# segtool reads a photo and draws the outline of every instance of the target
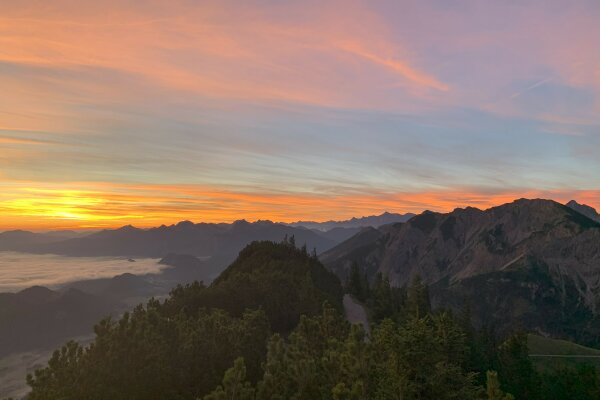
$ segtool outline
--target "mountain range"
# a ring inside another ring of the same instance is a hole
[[[104,230],[92,233],[86,236],[65,238],[55,234],[37,233],[22,231],[9,231],[0,233],[0,250],[19,251],[33,253],[48,253],[72,256],[111,256],[160,258],[172,253],[208,257],[221,260],[223,268],[234,259],[238,252],[247,244],[256,240],[268,240],[279,241],[286,237],[294,237],[299,246],[306,245],[309,250],[315,249],[319,252],[329,249],[341,240],[351,236],[356,231],[338,232],[329,235],[325,232],[319,232],[300,227],[294,227],[267,221],[248,222],[243,219],[230,224],[193,223],[189,221],[183,221],[175,225],[144,229],[137,228],[129,225],[116,229]]]
[[[163,298],[175,285],[198,281],[210,282],[229,265],[213,285],[216,289],[201,294],[203,304],[212,304],[216,292],[221,306],[241,314],[243,293],[262,299],[271,297],[280,299],[268,306],[282,312],[270,322],[287,330],[293,324],[286,319],[290,311],[281,307],[299,285],[288,280],[293,278],[303,283],[304,267],[316,265],[314,256],[308,255],[313,247],[320,253],[319,260],[344,283],[355,264],[371,282],[379,274],[387,276],[394,287],[408,286],[418,275],[427,284],[434,309],[449,308],[461,313],[468,311],[476,326],[492,329],[502,335],[520,329],[545,336],[565,338],[593,346],[600,346],[600,224],[597,212],[591,207],[572,201],[565,205],[549,200],[519,200],[486,210],[467,207],[444,213],[426,211],[405,221],[373,226],[338,226],[325,231],[304,226],[291,226],[265,221],[254,222],[238,221],[231,224],[196,224],[186,221],[174,225],[142,230],[131,226],[87,234],[36,233],[21,231],[0,233],[0,249],[82,256],[162,257],[161,263],[171,266],[159,273],[140,276],[124,274],[115,277],[70,283],[57,290],[35,287],[16,293],[0,294],[0,356],[15,352],[46,348],[76,336],[90,334],[93,323],[108,315],[116,316],[152,296]],[[339,302],[339,283],[317,267],[310,275],[314,285],[334,288]],[[285,236],[289,245],[292,235],[298,248],[306,243],[308,251],[267,243],[251,245],[231,264],[242,248],[260,239],[280,242]],[[267,285],[264,276],[277,278]],[[212,256],[208,260],[195,256]]]
[[[372,227],[376,228],[383,225],[399,222],[405,222],[416,215],[411,213],[401,214],[385,212],[379,215],[362,217],[358,218],[354,217],[348,220],[340,221],[333,221],[333,220],[324,222],[306,221],[300,221],[288,224],[288,225],[296,227],[304,227],[308,229],[313,229],[325,232],[337,228],[357,228]]]
[[[326,231],[263,221],[251,223],[242,220],[231,224],[196,224],[186,221],[174,225],[142,230],[131,226],[97,232],[85,236],[9,231],[0,234],[0,250],[9,250],[82,256],[163,257],[163,263],[173,266],[160,273],[141,277],[127,274],[110,279],[99,279],[69,284],[51,299],[58,299],[70,290],[86,296],[96,296],[88,308],[95,314],[96,304],[102,311],[119,309],[147,297],[165,294],[176,284],[199,280],[210,281],[235,259],[240,250],[249,243],[258,240],[280,241],[293,236],[298,247],[306,244],[309,251],[315,248],[324,264],[344,282],[353,263],[357,263],[371,281],[377,273],[388,276],[394,286],[407,286],[417,275],[429,284],[434,305],[459,309],[469,302],[479,324],[496,324],[501,330],[520,325],[525,329],[570,338],[587,343],[600,341],[600,325],[596,316],[600,305],[600,224],[593,219],[598,215],[593,208],[571,201],[565,206],[552,200],[520,200],[486,210],[459,208],[449,213],[425,212],[406,221],[367,227],[336,227]],[[18,308],[17,299],[28,299],[26,293],[18,295],[10,295],[2,300],[5,310]],[[58,301],[56,311],[62,313],[63,304]],[[0,312],[0,320],[6,321],[7,315]],[[397,218],[391,214],[383,214],[384,218]],[[211,256],[208,260],[194,256]]]
[[[433,303],[444,307],[459,308],[468,303],[480,324],[494,324],[500,329],[513,329],[517,325],[529,330],[565,336],[588,343],[598,343],[600,338],[600,322],[596,316],[600,302],[600,224],[579,211],[572,202],[566,206],[550,200],[532,200],[521,199],[485,211],[470,207],[445,213],[427,211],[405,222],[367,229],[321,255],[319,259],[342,279],[346,279],[352,264],[356,263],[371,281],[378,272],[388,277],[394,286],[406,286],[418,275],[430,286]]]

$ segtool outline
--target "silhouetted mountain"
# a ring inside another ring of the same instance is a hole
[[[111,278],[103,278],[73,282],[66,285],[66,288],[71,288],[76,289],[88,294],[99,296],[121,302],[130,299],[138,301],[141,298],[147,298],[156,295],[164,294],[168,292],[169,288],[154,280],[160,274],[153,274],[146,276],[139,276],[128,273],[124,273]]]
[[[184,307],[188,313],[196,313],[199,308],[220,308],[240,317],[246,310],[260,308],[264,310],[274,331],[279,332],[287,332],[297,324],[301,315],[313,315],[319,312],[325,301],[341,310],[343,292],[338,278],[321,264],[318,259],[288,243],[265,241],[255,241],[244,248],[234,262],[224,270],[214,282],[206,288],[196,284],[174,290],[171,295],[171,307]]]
[[[225,266],[234,259],[238,252],[247,244],[256,240],[267,240],[280,241],[286,236],[294,236],[299,246],[306,244],[309,249],[316,248],[319,253],[337,244],[334,240],[309,230],[265,221],[250,223],[242,220],[229,224],[209,224],[203,223],[195,224],[186,220],[175,225],[144,229],[127,226],[113,230],[105,230],[83,237],[64,240],[49,240],[46,235],[23,232],[15,239],[15,233],[5,233],[8,239],[0,239],[0,249],[23,251],[37,253],[50,253],[74,256],[115,256],[138,257],[163,257],[170,253],[189,254],[196,256],[211,256]]]
[[[0,356],[34,348],[44,348],[57,345],[66,338],[90,333],[94,324],[101,318],[107,315],[115,308],[114,304],[103,298],[84,293],[76,289],[70,289],[63,292],[53,291],[43,287],[32,287],[17,293],[0,293]]]
[[[596,220],[594,221],[600,222],[600,214],[592,207],[584,204],[580,204],[574,200],[570,200],[566,205],[568,207],[586,216],[591,219]]]
[[[313,222],[315,221],[300,221],[288,224],[291,226],[301,226],[310,229],[314,229],[322,231],[329,231],[335,228],[346,228],[379,227],[383,225],[400,222],[404,222],[416,215],[411,213],[401,214],[397,214],[385,212],[383,214],[375,216],[370,216],[358,218],[355,217],[349,220],[341,221]]]
[[[378,272],[388,276],[393,284],[399,286],[405,285],[418,275],[431,285],[434,303],[444,306],[462,307],[466,299],[471,304],[480,323],[489,320],[505,328],[519,326],[530,329],[575,337],[581,341],[600,343],[600,325],[595,315],[600,297],[600,224],[569,208],[552,200],[520,200],[483,211],[475,208],[457,209],[447,215],[426,211],[407,222],[385,226],[376,231],[365,231],[323,254],[320,259],[344,280],[352,263],[356,262],[371,278]]]
[[[93,232],[80,232],[67,230],[61,231],[52,231],[39,233],[21,230],[13,230],[11,231],[0,232],[0,251],[23,251],[27,252],[31,249],[41,245],[63,241],[69,239],[87,236]]]
[[[63,237],[57,237],[51,234],[37,233],[21,230],[14,230],[0,233],[0,251],[6,250],[19,251],[26,251],[37,246],[59,241],[66,239]]]
[[[170,254],[160,262],[169,266],[161,272],[143,275],[123,274],[110,278],[102,278],[73,282],[56,291],[43,287],[35,286],[16,293],[0,293],[0,357],[10,352],[38,350],[53,346],[75,336],[91,334],[93,326],[99,319],[109,314],[116,315],[152,297],[166,296],[177,285],[190,283],[196,281],[211,281],[214,277],[215,271],[209,270],[206,263],[193,256]]]

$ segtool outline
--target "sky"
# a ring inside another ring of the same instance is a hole
[[[466,206],[486,208],[523,197],[551,198],[563,202],[572,198],[600,209],[600,3],[596,1],[299,1],[20,1],[0,0],[0,229],[92,229],[125,225],[152,226],[188,219],[197,222],[269,219],[279,221],[342,219],[385,212],[447,211]]]

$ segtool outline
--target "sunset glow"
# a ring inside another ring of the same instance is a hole
[[[542,197],[564,202],[573,199],[600,209],[600,5],[596,2],[572,2],[567,10],[562,2],[497,2],[482,8],[479,2],[405,2],[391,1],[271,2],[185,1],[117,2],[3,2],[0,17],[0,230],[21,228],[39,230],[66,228],[93,229],[125,225],[156,226],[188,219],[197,222],[227,222],[239,219],[284,221],[341,219],[390,212],[446,211],[467,206],[486,208],[523,197]]]
[[[538,198],[552,198],[562,202],[575,198],[592,205],[600,204],[600,191],[534,191],[479,193],[466,189],[458,191],[378,193],[313,194],[303,193],[267,193],[255,191],[236,191],[220,188],[191,185],[117,185],[79,182],[73,184],[48,186],[42,189],[23,186],[13,187],[10,194],[2,193],[0,211],[3,216],[0,229],[8,229],[18,224],[24,228],[38,230],[62,228],[89,229],[105,228],[131,224],[140,227],[147,227],[176,223],[182,220],[191,220],[197,222],[230,222],[243,218],[251,221],[268,219],[273,221],[292,222],[309,218],[315,220],[346,219],[356,216],[379,214],[384,210],[419,213],[425,208],[441,212],[451,211],[459,204],[463,207],[470,206],[484,209],[511,201],[519,197]],[[71,187],[87,187],[89,190],[72,190]],[[27,225],[22,221],[34,221]]]

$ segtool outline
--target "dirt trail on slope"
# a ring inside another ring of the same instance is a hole
[[[346,318],[350,323],[355,324],[362,324],[365,331],[367,335],[370,335],[370,329],[368,321],[367,314],[363,306],[357,302],[348,294],[345,294],[343,300],[343,302]]]

